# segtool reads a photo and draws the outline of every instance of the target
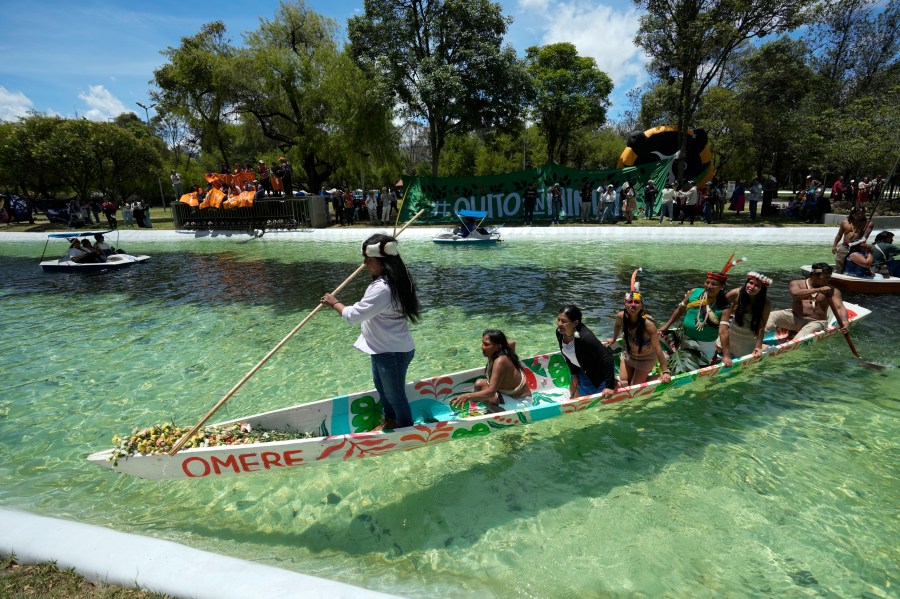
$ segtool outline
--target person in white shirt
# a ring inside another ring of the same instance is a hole
[[[616,222],[614,210],[615,206],[615,187],[611,184],[609,184],[604,191],[601,185],[601,188],[597,190],[602,192],[599,199],[601,203],[602,207],[600,222],[601,224],[605,223],[608,217],[613,225]]]
[[[670,223],[672,222],[674,213],[674,204],[676,193],[671,183],[667,183],[662,193],[662,201],[660,210],[659,221],[662,225],[665,215],[668,214]]]
[[[353,347],[370,355],[375,387],[381,399],[384,420],[381,425],[372,430],[392,429],[413,426],[413,418],[405,390],[407,368],[414,356],[414,342],[409,330],[408,322],[417,322],[420,317],[421,307],[416,294],[416,287],[400,255],[396,238],[383,234],[374,234],[363,243],[362,250],[365,265],[373,278],[362,299],[353,305],[345,305],[329,292],[322,296],[321,303],[334,309],[350,324],[361,324],[361,333]]]

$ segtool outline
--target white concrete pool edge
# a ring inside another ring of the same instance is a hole
[[[705,241],[719,242],[724,241],[789,244],[794,243],[818,243],[830,245],[836,232],[833,227],[734,227],[722,228],[673,224],[660,227],[642,227],[638,225],[597,226],[523,227],[502,228],[502,239],[506,241],[547,239],[554,240],[633,240],[690,242],[697,243]],[[117,235],[120,242],[178,241],[200,240],[232,240],[245,242],[255,237],[247,232],[229,231],[183,231],[140,229],[129,229],[107,235],[109,241],[115,244]],[[325,229],[317,229],[297,231],[267,231],[255,241],[329,241],[337,242],[360,241],[375,233],[392,232],[392,227],[345,228],[332,227]],[[0,242],[25,242],[46,241],[46,233],[0,232]],[[413,227],[403,232],[403,240],[429,240],[440,230],[435,227]],[[61,239],[56,239],[57,248],[66,242]]]
[[[174,542],[120,532],[98,526],[35,515],[28,512],[0,508],[0,552],[14,555],[19,563],[55,562],[60,569],[71,568],[89,580],[139,588],[180,598],[201,599],[257,599],[261,597],[273,599],[302,596],[312,598],[387,598],[392,596],[347,584],[194,549]]]

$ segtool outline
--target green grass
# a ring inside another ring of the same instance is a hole
[[[111,584],[90,582],[71,569],[61,570],[53,563],[47,563],[24,565],[18,563],[13,555],[1,555],[0,560],[0,597],[7,599],[144,599],[166,599],[170,596],[149,592],[135,587],[129,588]]]

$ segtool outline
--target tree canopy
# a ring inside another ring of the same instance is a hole
[[[437,174],[441,152],[450,134],[482,129],[518,127],[526,90],[524,68],[511,47],[501,45],[510,20],[502,15],[501,5],[485,0],[364,0],[364,14],[350,19],[348,25],[353,55],[361,66],[379,78],[381,86],[394,94],[403,116],[419,119],[428,124],[433,176]]]

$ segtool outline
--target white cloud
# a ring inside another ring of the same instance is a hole
[[[125,112],[134,112],[125,107],[119,99],[114,96],[102,85],[90,86],[88,93],[83,93],[79,94],[79,98],[85,102],[89,108],[83,115],[87,119],[101,122],[119,115]]]
[[[549,6],[551,0],[518,0],[518,4],[521,10],[532,10],[536,11],[545,12]]]
[[[12,92],[0,85],[0,121],[14,121],[19,117],[23,117],[27,115],[28,110],[33,109],[33,102],[21,92]]]
[[[593,57],[600,69],[608,74],[619,88],[627,80],[633,78],[639,85],[646,77],[645,66],[649,59],[633,41],[638,30],[640,13],[632,8],[618,10],[606,5],[588,4],[580,2],[558,3],[554,10],[541,43],[572,42],[580,55]]]

